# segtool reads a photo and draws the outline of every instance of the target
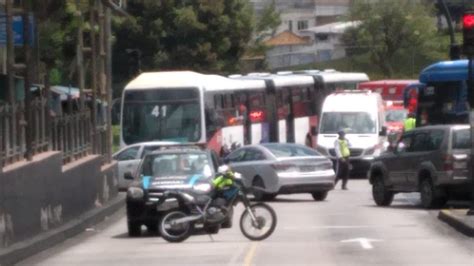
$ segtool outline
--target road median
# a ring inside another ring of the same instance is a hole
[[[474,216],[470,216],[466,215],[468,209],[444,209],[439,212],[438,217],[440,220],[445,222],[451,226],[458,231],[470,237],[474,237]]]

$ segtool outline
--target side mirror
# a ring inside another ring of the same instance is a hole
[[[124,175],[124,179],[129,180],[133,180],[134,178],[131,172],[125,172]]]
[[[318,130],[317,127],[313,126],[310,128],[310,131],[311,135],[315,136],[316,135],[318,134]]]
[[[382,128],[380,132],[379,131],[379,136],[387,136],[387,127],[386,126],[382,126]]]

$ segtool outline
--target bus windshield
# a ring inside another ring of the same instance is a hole
[[[199,100],[199,94],[197,89],[189,88],[185,89],[172,89],[134,90],[126,91],[124,97],[124,101],[122,127],[123,139],[126,144],[129,145],[137,142],[163,140],[183,142],[192,142],[199,141],[201,134],[201,120]]]
[[[336,134],[339,130],[343,130],[349,134],[371,134],[376,133],[376,125],[375,118],[371,117],[369,113],[365,112],[327,112],[322,114],[322,117],[320,133],[327,134]]]

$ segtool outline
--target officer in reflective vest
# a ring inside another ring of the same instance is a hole
[[[345,137],[345,133],[342,129],[338,132],[339,138],[335,141],[334,146],[337,159],[336,176],[335,186],[341,178],[342,180],[342,189],[347,191],[347,185],[349,173],[349,161],[350,151],[349,147],[350,147],[349,141]]]
[[[415,128],[416,126],[416,121],[414,113],[409,113],[407,117],[404,121],[404,131],[406,132],[411,130]]]

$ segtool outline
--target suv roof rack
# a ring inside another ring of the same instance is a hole
[[[205,144],[201,143],[178,143],[176,144],[172,144],[160,146],[157,150],[158,151],[175,149],[176,150],[203,150],[206,148]]]

